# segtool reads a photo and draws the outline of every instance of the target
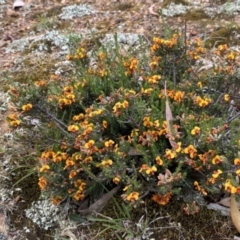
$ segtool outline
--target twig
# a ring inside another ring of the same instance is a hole
[[[48,116],[52,118],[55,122],[55,123],[60,130],[64,133],[69,136],[71,136],[66,130],[62,128],[62,126],[67,129],[67,125],[65,124],[50,113],[42,108],[37,104],[36,106],[40,109],[40,111],[44,113]]]

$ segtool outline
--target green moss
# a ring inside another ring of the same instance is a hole
[[[65,6],[60,5],[62,6],[54,6],[49,9],[46,10],[45,8],[44,11],[40,11],[36,13],[33,14],[32,17],[36,18],[40,18],[43,16],[41,15],[45,15],[48,18],[55,17],[61,13],[62,11],[61,9]]]
[[[96,26],[96,27],[98,30],[102,30],[103,29],[104,30],[108,29],[107,30],[111,28],[111,21],[109,20],[101,20],[103,21],[99,21]]]
[[[126,2],[124,3],[118,3],[116,7],[116,11],[117,10],[123,11],[128,10],[134,7],[135,6],[131,3]]]
[[[162,8],[166,8],[168,5],[172,3],[176,4],[189,5],[189,2],[185,0],[164,0],[161,5]]]
[[[14,82],[26,83],[30,81],[28,80],[34,81],[48,79],[51,74],[53,73],[54,69],[56,69],[55,65],[57,61],[47,57],[44,59],[32,59],[30,56],[29,58],[25,58],[25,59],[22,64],[23,65],[21,69],[14,73],[13,73],[12,77],[14,80]]]
[[[234,36],[236,36],[236,34],[240,34],[240,28],[236,26],[232,27],[233,26],[224,26],[226,27],[221,27],[211,33],[207,40],[205,42],[205,47],[211,48],[211,47],[220,45],[221,44],[235,45],[239,45],[240,44],[240,40]]]
[[[54,17],[51,18],[41,19],[30,29],[33,31],[41,31],[49,29],[49,30],[53,29],[58,30],[66,30],[70,28],[71,27],[71,23],[66,21],[61,21]]]
[[[203,9],[192,9],[194,10],[186,11],[188,12],[184,15],[183,16],[184,19],[188,21],[188,20],[193,21],[205,19],[209,19],[210,17],[207,15]]]

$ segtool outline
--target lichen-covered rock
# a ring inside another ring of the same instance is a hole
[[[190,8],[194,8],[191,6],[192,7],[181,4],[178,4],[172,3],[168,5],[167,8],[163,8],[162,10],[162,14],[165,16],[171,16],[171,17],[173,16],[185,14],[188,10]]]
[[[118,44],[120,44],[132,46],[136,46],[140,44],[140,41],[141,35],[132,33],[123,33],[119,32],[119,33],[114,34],[108,33],[110,34],[106,34],[104,38],[100,40],[101,44],[106,47],[114,47],[116,44],[116,40]]]
[[[7,240],[8,238],[5,234],[0,232],[0,240]]]
[[[59,16],[60,19],[66,20],[70,20],[74,18],[79,18],[83,16],[88,15],[95,13],[95,10],[89,5],[85,4],[77,5],[76,4],[62,8],[62,12]]]
[[[41,228],[47,230],[55,225],[58,219],[58,215],[60,210],[59,207],[56,206],[51,203],[48,199],[43,199],[45,200],[40,200],[36,202],[33,202],[31,208],[27,209],[25,212],[27,217],[29,218]]]

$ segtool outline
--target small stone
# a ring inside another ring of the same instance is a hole
[[[24,6],[26,4],[21,0],[15,0],[13,5],[13,9],[16,10],[18,10]]]
[[[198,34],[196,30],[192,29],[190,32],[190,37],[198,36],[196,35]]]

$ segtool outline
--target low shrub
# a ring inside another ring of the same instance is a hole
[[[236,104],[233,100],[235,92],[238,87],[238,54],[226,45],[220,45],[211,54],[204,48],[201,40],[197,37],[186,42],[180,33],[175,33],[165,38],[154,37],[152,43],[145,52],[130,51],[128,55],[122,54],[118,45],[115,49],[97,48],[88,53],[83,45],[67,56],[68,60],[73,62],[75,71],[72,76],[66,77],[53,75],[46,79],[19,86],[13,84],[10,89],[12,100],[20,111],[8,117],[9,124],[13,127],[23,128],[26,132],[25,141],[32,141],[39,153],[36,167],[39,177],[38,184],[42,192],[56,204],[69,198],[76,203],[80,202],[88,196],[96,200],[106,189],[110,190],[117,185],[121,186],[123,200],[135,206],[149,198],[161,205],[167,204],[173,195],[179,195],[187,191],[196,191],[205,196],[224,191],[240,194],[240,188],[237,179],[240,173],[239,138],[239,122],[236,111]],[[204,63],[206,58],[215,61],[216,65]]]

